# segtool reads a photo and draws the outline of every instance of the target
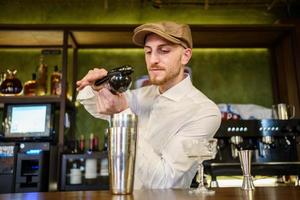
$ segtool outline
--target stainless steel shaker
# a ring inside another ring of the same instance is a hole
[[[111,116],[110,125],[108,136],[108,144],[109,162],[110,184],[110,189],[113,194],[131,194],[133,190],[134,175],[135,157],[136,146],[137,130],[137,116],[133,114],[115,114]]]

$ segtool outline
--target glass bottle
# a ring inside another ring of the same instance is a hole
[[[35,96],[37,91],[36,90],[37,88],[36,73],[32,73],[32,80],[30,80],[26,82],[25,81],[24,88],[24,92],[23,90],[24,95],[31,96]]]
[[[80,135],[79,144],[79,151],[82,153],[84,153],[85,149],[85,140],[84,135]]]
[[[3,81],[2,82],[0,86],[0,92],[4,95],[19,95],[22,91],[23,88],[22,85],[21,81],[17,78],[16,77],[17,70],[10,70],[8,69],[7,71],[5,80]]]
[[[58,66],[56,66],[58,65],[54,66],[54,70],[52,74],[51,75],[51,95],[61,95],[62,85],[61,83],[62,75],[58,70]]]
[[[2,83],[6,78],[6,73],[2,73],[1,71],[0,76],[0,86]]]
[[[94,151],[94,142],[95,138],[93,133],[90,134],[89,143],[89,151]]]
[[[47,78],[48,68],[46,64],[44,64],[43,57],[41,56],[40,60],[40,64],[38,69],[37,90],[37,95],[41,95],[40,96],[48,94],[47,93]]]

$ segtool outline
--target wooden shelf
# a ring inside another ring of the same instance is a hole
[[[52,95],[48,96],[0,96],[0,103],[58,103],[61,101],[61,97],[59,96],[55,96]]]

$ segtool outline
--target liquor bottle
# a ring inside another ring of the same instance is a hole
[[[62,85],[61,83],[62,75],[58,70],[58,66],[56,66],[58,65],[54,66],[54,70],[52,74],[51,75],[51,95],[61,95]]]
[[[89,143],[89,151],[94,151],[94,147],[95,149],[94,144],[95,138],[93,133],[90,134]]]
[[[24,84],[24,86],[23,91],[24,95],[31,96],[35,96],[37,91],[37,84],[36,77],[36,73],[32,73],[32,80],[26,81]]]
[[[108,134],[109,130],[110,129],[106,128],[104,130],[104,146],[102,150],[103,151],[108,151],[108,136],[109,132]]]
[[[80,135],[79,144],[79,151],[82,153],[84,153],[85,149],[85,142],[84,135]]]
[[[0,92],[4,95],[19,95],[22,91],[23,88],[21,82],[16,76],[17,70],[10,70],[8,69],[7,71],[5,80],[3,81],[2,82],[0,86]]]
[[[99,139],[97,135],[95,135],[94,138],[93,143],[94,149],[92,150],[96,151],[99,151]]]
[[[40,58],[40,64],[38,69],[37,90],[37,95],[46,95],[47,93],[47,84],[48,68],[46,64],[44,64],[43,57],[42,55]]]
[[[6,73],[0,73],[0,86],[2,83],[6,78]]]

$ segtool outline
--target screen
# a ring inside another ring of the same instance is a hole
[[[51,127],[51,104],[17,104],[15,105],[7,105],[5,122],[4,120],[5,137],[46,137],[50,135]]]
[[[46,117],[46,111],[47,107],[45,106],[30,106],[22,107],[24,106],[20,107],[14,107],[12,108],[11,127],[11,131],[10,131],[12,134],[17,133],[38,132],[43,132],[45,131]]]

